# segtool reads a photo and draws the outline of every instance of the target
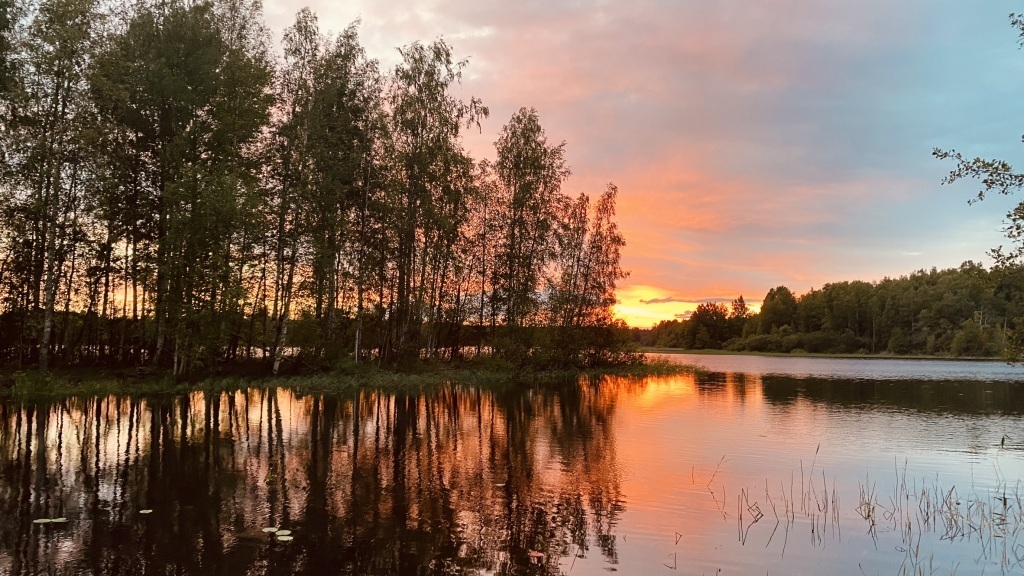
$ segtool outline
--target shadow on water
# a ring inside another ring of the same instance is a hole
[[[765,375],[760,378],[765,400],[777,405],[791,404],[800,399],[841,407],[880,407],[949,414],[1024,414],[1024,384],[1013,382],[896,380],[846,380]]]
[[[453,386],[424,395],[355,392],[350,397],[298,396],[287,390],[264,390],[205,395],[200,393],[163,400],[107,397],[36,405],[0,405],[0,573],[183,574],[446,574],[482,570],[508,574],[555,574],[561,559],[599,553],[615,564],[616,540],[609,535],[623,510],[612,420],[615,394],[593,383],[573,384],[554,390],[481,391]],[[265,526],[291,530],[294,541],[280,541],[261,531]],[[67,524],[33,521],[67,517]]]

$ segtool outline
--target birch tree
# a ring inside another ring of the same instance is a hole
[[[476,97],[465,102],[450,94],[453,85],[459,82],[467,61],[454,61],[451,49],[445,42],[438,40],[428,45],[416,43],[399,50],[403,60],[394,70],[387,100],[391,112],[390,131],[397,177],[391,217],[397,236],[395,259],[395,295],[390,306],[384,352],[394,363],[418,357],[420,346],[420,330],[427,313],[426,306],[428,273],[442,263],[436,260],[450,234],[450,229],[465,206],[458,174],[466,167],[465,156],[461,149],[460,134],[463,129],[479,124],[489,111]]]
[[[23,59],[20,84],[12,97],[15,111],[10,119],[8,157],[12,163],[12,184],[15,192],[7,211],[8,218],[27,218],[23,228],[30,236],[21,240],[24,249],[20,253],[30,286],[28,308],[41,311],[38,338],[38,361],[40,370],[45,373],[50,366],[55,304],[65,262],[73,249],[73,240],[82,208],[83,191],[90,174],[87,144],[92,112],[89,106],[86,79],[94,45],[93,23],[98,17],[92,0],[51,0],[39,4],[20,49]]]
[[[500,308],[509,337],[508,352],[518,355],[530,347],[526,332],[517,329],[536,321],[540,307],[539,294],[544,278],[543,273],[555,254],[557,226],[567,200],[561,191],[562,182],[571,174],[564,159],[565,143],[549,144],[535,109],[521,108],[504,127],[496,143],[495,171],[499,188],[499,209],[496,226],[500,231],[501,244],[497,249],[494,277],[496,305]]]
[[[245,33],[245,20],[259,21],[251,4],[170,3],[140,7],[124,30],[100,58],[95,90],[106,121],[128,135],[129,154],[139,160],[133,171],[140,176],[136,193],[153,219],[151,237],[155,275],[153,302],[154,334],[150,356],[155,364],[171,364],[176,372],[187,371],[194,362],[215,360],[225,338],[222,315],[228,302],[239,298],[231,271],[253,203],[246,200],[254,185],[246,153],[267,120],[270,71],[260,32]]]

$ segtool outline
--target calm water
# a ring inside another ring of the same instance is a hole
[[[338,397],[298,396],[284,389],[158,399],[98,398],[47,405],[0,404],[0,573],[7,574],[759,574],[994,574],[1023,572],[1024,385],[1000,364],[868,362],[718,356],[710,373],[634,380],[609,378],[543,390],[484,391],[452,386],[422,396],[361,393]],[[270,526],[292,530],[293,541],[278,542],[260,530]],[[34,524],[33,519],[67,517],[67,524]]]
[[[999,361],[861,358],[840,358],[682,354],[669,354],[656,357],[684,364],[698,366],[710,371],[728,373],[743,373],[762,376],[769,375],[855,380],[953,380],[1013,382],[1024,381],[1024,368]]]

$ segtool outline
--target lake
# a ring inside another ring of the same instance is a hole
[[[698,373],[640,379],[608,377],[541,388],[482,390],[453,384],[414,395],[373,392],[303,396],[283,388],[155,398],[88,398],[49,404],[0,403],[0,574],[847,574],[998,574],[1024,571],[1024,369],[991,362],[972,362],[670,355],[671,361],[702,365]]]

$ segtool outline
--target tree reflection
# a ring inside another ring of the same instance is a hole
[[[1015,382],[951,381],[932,382],[917,380],[850,380],[811,378],[796,378],[783,376],[765,375],[762,379],[763,394],[767,401],[777,404],[791,404],[800,399],[846,407],[874,407],[881,406],[918,411],[954,414],[1024,413],[1024,390]]]
[[[511,389],[489,392],[452,385],[427,394],[356,392],[348,396],[299,397],[289,391],[272,389],[154,399],[96,398],[46,405],[0,404],[0,509],[8,520],[0,524],[0,571],[15,574],[63,571],[102,574],[199,573],[240,574],[459,574],[483,571],[505,574],[554,574],[560,563],[595,552],[616,563],[615,525],[624,508],[612,421],[616,392],[595,382],[581,382],[543,391]],[[260,531],[265,525],[293,530],[294,542],[278,542]],[[32,520],[61,516],[70,518],[67,526],[33,524]]]

